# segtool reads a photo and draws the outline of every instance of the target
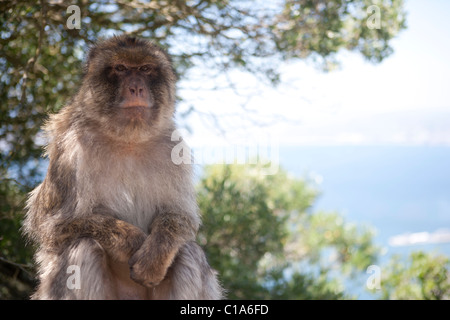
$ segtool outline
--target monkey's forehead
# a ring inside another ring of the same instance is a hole
[[[88,58],[87,60],[94,60],[105,62],[134,64],[137,65],[149,63],[164,64],[168,62],[170,65],[170,59],[163,49],[152,42],[145,40],[126,36],[122,35],[123,36],[115,36],[111,38],[97,42],[89,51]]]
[[[155,65],[163,63],[167,61],[167,59],[164,54],[163,54],[158,51],[149,52],[149,51],[142,48],[122,48],[119,50],[113,50],[110,54],[108,60],[113,64],[119,64],[136,65],[136,66],[144,64],[155,64]]]

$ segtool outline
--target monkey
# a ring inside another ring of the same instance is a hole
[[[168,53],[151,41],[125,35],[119,35],[97,41],[89,50],[85,59],[81,84],[78,91],[60,111],[50,116],[42,128],[49,142],[45,145],[45,155],[49,161],[46,175],[41,184],[31,191],[27,200],[23,231],[30,242],[36,245],[35,258],[39,283],[30,299],[222,299],[224,292],[219,282],[217,272],[210,267],[204,252],[195,240],[201,221],[192,177],[194,172],[189,164],[175,164],[171,159],[171,150],[178,141],[172,141],[171,136],[176,127],[174,118],[175,108],[175,83],[177,77]],[[70,285],[70,276],[78,276],[78,285]]]

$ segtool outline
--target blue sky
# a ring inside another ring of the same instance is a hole
[[[189,90],[208,86],[209,78],[200,78],[181,84],[181,93],[187,102],[206,114],[213,112],[222,128],[226,131],[228,140],[239,141],[244,137],[276,136],[281,145],[439,145],[450,146],[450,57],[450,1],[440,0],[427,1],[419,0],[406,0],[408,29],[400,33],[392,43],[395,53],[380,64],[374,65],[367,62],[357,53],[342,52],[340,56],[341,68],[330,73],[323,73],[312,65],[302,61],[293,61],[281,66],[282,83],[276,88],[265,86],[249,75],[235,74],[235,83],[238,93],[233,90]],[[195,133],[188,141],[194,145],[216,145],[220,139],[215,128],[216,124],[207,117],[196,114],[188,120]],[[278,117],[286,119],[269,126],[262,127],[257,124]],[[241,105],[256,112],[250,117],[242,110]]]

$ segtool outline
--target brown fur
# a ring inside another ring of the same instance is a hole
[[[100,42],[89,51],[83,82],[77,95],[57,114],[51,116],[44,129],[49,139],[46,151],[50,161],[47,174],[42,184],[32,191],[28,200],[24,231],[39,247],[36,257],[39,270],[40,284],[33,299],[220,299],[222,293],[214,272],[209,266],[201,249],[194,241],[200,222],[189,164],[175,165],[171,160],[171,151],[175,144],[170,138],[175,126],[173,119],[175,94],[175,76],[168,55],[158,47],[147,41],[121,36]],[[142,84],[149,107],[123,108],[123,92],[128,92],[129,82]],[[80,267],[81,289],[69,289],[66,284],[68,276],[67,268],[72,265]],[[113,68],[118,62],[136,71],[129,77]],[[139,71],[140,65],[149,65],[151,70],[145,73]]]

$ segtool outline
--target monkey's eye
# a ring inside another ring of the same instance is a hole
[[[143,72],[148,73],[152,72],[153,69],[151,65],[144,65],[140,67],[139,66],[139,70]]]
[[[127,69],[124,65],[120,64],[118,66],[117,64],[114,68],[116,71],[121,72],[126,71]]]

